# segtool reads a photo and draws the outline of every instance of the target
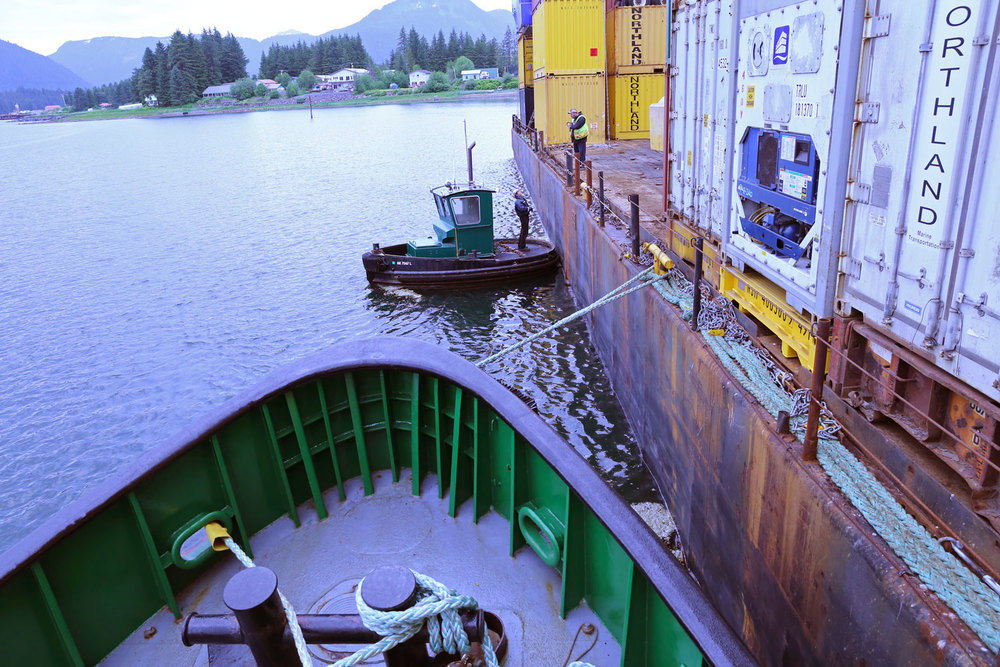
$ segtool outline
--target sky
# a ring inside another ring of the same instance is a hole
[[[288,30],[295,30],[315,35],[353,24],[373,10],[388,4],[390,0],[284,0],[276,4],[228,0],[0,0],[0,38],[41,54],[52,55],[63,42],[105,36],[142,37],[147,36],[164,37],[176,31],[199,33],[206,27],[216,27],[222,32],[260,40]],[[485,10],[511,9],[511,0],[471,0]]]

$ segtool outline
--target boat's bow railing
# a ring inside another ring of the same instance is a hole
[[[471,363],[435,346],[412,340],[386,338],[349,343],[305,359],[277,373],[199,421],[63,510],[0,558],[0,644],[13,664],[96,663],[165,604],[179,619],[178,593],[221,557],[198,547],[198,530],[219,521],[252,558],[250,537],[285,514],[298,526],[300,503],[312,502],[320,522],[329,516],[327,505],[345,499],[344,481],[359,477],[365,494],[374,494],[373,472],[387,469],[398,483],[402,468],[409,468],[413,494],[420,494],[423,480],[433,475],[453,517],[470,502],[474,520],[492,510],[509,520],[510,554],[527,545],[561,574],[560,612],[564,615],[585,600],[622,647],[623,664],[750,664],[749,653],[686,572],[640,518],[558,434],[508,390]]]

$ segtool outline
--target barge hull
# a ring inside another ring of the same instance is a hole
[[[693,571],[710,599],[762,664],[992,664],[992,658],[966,627],[956,622],[940,601],[927,592],[843,496],[817,464],[802,462],[800,442],[778,436],[773,418],[736,383],[680,314],[653,290],[644,290],[590,313],[587,320],[591,335],[649,467],[676,519]],[[582,201],[576,198],[518,135],[511,135],[515,159],[546,230],[559,251],[579,305],[587,305],[634,275],[638,269],[620,257],[628,242],[621,230],[599,226]]]

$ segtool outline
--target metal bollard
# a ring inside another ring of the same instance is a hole
[[[604,227],[605,225],[606,206],[604,192],[604,176],[603,171],[598,171],[598,197],[600,208],[599,223],[600,227]]]
[[[629,194],[628,198],[631,210],[630,222],[632,257],[634,262],[638,262],[640,253],[639,224],[639,215],[638,194]]]
[[[586,188],[585,199],[588,210],[592,204],[592,161],[588,160],[585,164],[586,168],[585,175],[586,173]]]
[[[258,667],[266,667],[298,664],[299,660],[294,644],[286,635],[287,619],[277,591],[277,578],[274,572],[264,566],[244,569],[231,578],[224,589],[223,598],[225,604],[234,613],[245,643],[250,648]]]
[[[573,156],[574,188],[574,195],[579,197],[581,189],[580,166],[580,160],[576,158],[574,152]]]
[[[694,277],[694,290],[693,297],[691,326],[693,330],[698,331],[698,323],[701,307],[701,296],[700,285],[703,274],[703,237],[693,239],[695,250]]]
[[[803,461],[816,461],[818,445],[818,433],[820,414],[820,404],[826,377],[827,347],[829,343],[832,322],[831,318],[818,319],[816,336],[817,341],[814,359],[811,388],[811,394],[803,446]]]
[[[573,169],[572,165],[573,161],[573,155],[571,151],[567,151],[565,161],[566,159],[566,183],[567,187],[573,187]]]
[[[366,576],[361,585],[361,597],[368,606],[379,611],[399,611],[409,608],[416,602],[417,590],[416,580],[411,571],[401,566],[384,566],[376,569]],[[427,648],[423,639],[415,636],[386,651],[383,655],[387,667],[423,667],[430,664]]]

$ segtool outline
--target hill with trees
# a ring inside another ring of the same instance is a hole
[[[379,10],[375,10],[355,24],[316,35],[291,31],[272,36],[260,41],[243,37],[236,37],[252,68],[272,46],[293,46],[299,43],[309,44],[319,39],[360,35],[368,54],[377,63],[386,62],[396,47],[400,25],[415,29],[417,33],[434,36],[439,30],[447,34],[453,30],[492,39],[502,40],[506,30],[513,27],[512,12],[505,10],[484,11],[470,0],[394,0]],[[154,50],[157,42],[168,42],[170,37],[96,37],[91,39],[66,42],[50,57],[90,83],[105,83],[124,80],[137,68],[141,67],[145,49]]]

